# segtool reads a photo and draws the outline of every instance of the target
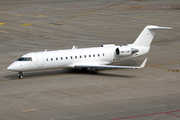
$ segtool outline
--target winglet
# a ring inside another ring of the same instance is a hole
[[[147,57],[140,66],[139,68],[141,68],[145,67],[147,61]]]

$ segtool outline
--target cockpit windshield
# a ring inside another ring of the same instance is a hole
[[[16,61],[32,61],[32,58],[30,57],[21,57]]]

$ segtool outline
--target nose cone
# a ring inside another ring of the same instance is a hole
[[[6,69],[10,70],[13,70],[13,67],[11,65]]]
[[[16,67],[17,68],[14,64],[11,64],[7,69],[11,71],[16,71]]]
[[[7,69],[11,71],[20,71],[21,69],[19,65],[15,62],[11,64]]]

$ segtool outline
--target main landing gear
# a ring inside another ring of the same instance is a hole
[[[81,68],[83,72],[87,72],[87,68]]]
[[[22,79],[23,77],[23,73],[21,72],[19,72],[19,79]]]
[[[92,73],[97,74],[98,73],[98,69],[94,68],[91,68]]]
[[[98,69],[96,68],[90,68],[91,72],[95,74],[99,73],[98,72]],[[83,72],[86,72],[88,69],[89,68],[81,68]]]

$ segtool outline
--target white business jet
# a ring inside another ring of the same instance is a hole
[[[11,71],[14,71],[19,72],[19,78],[22,79],[23,77],[23,73],[21,72],[40,70],[45,70],[50,69],[48,70],[63,68],[80,68],[85,71],[89,68],[94,73],[98,73],[98,69],[101,68],[128,68],[133,69],[142,68],[146,65],[147,57],[144,61],[139,67],[133,66],[115,66],[109,65],[109,64],[126,60],[134,58],[145,54],[148,53],[152,41],[157,29],[171,29],[171,27],[162,27],[150,25],[147,25],[138,37],[133,44],[129,44],[125,46],[110,44],[106,44],[99,47],[85,48],[77,49],[74,45],[72,49],[63,50],[51,51],[35,52],[28,53],[19,58],[19,59],[11,64],[7,69]]]

